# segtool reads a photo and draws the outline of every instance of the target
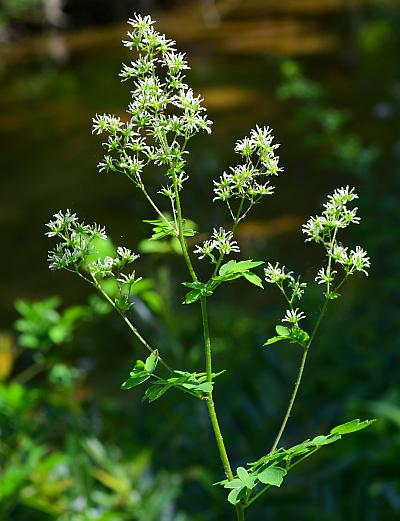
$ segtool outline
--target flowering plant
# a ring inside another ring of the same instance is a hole
[[[48,225],[47,235],[59,241],[49,254],[50,268],[73,272],[97,289],[116,310],[139,341],[150,352],[147,358],[136,362],[122,387],[127,390],[148,382],[144,396],[150,402],[160,398],[171,389],[177,389],[204,402],[207,408],[226,479],[218,483],[228,490],[228,501],[233,505],[239,521],[244,519],[246,510],[269,488],[280,485],[291,468],[310,456],[323,446],[339,440],[342,436],[368,426],[372,421],[353,420],[332,429],[329,434],[315,437],[290,448],[279,446],[296,398],[309,352],[329,303],[340,297],[340,291],[349,277],[359,272],[367,273],[370,263],[367,253],[358,245],[353,251],[338,241],[339,231],[360,221],[356,209],[349,206],[358,197],[351,187],[339,188],[330,195],[320,216],[311,217],[303,227],[307,242],[312,241],[322,246],[326,260],[316,273],[315,282],[323,288],[321,312],[312,329],[308,332],[299,325],[306,317],[300,307],[307,284],[281,264],[269,262],[264,270],[264,282],[277,286],[284,298],[287,307],[281,324],[276,326],[276,334],[265,342],[265,347],[283,341],[299,344],[303,354],[293,392],[276,437],[268,453],[254,462],[232,469],[218,419],[213,397],[215,381],[220,373],[213,372],[211,339],[208,320],[207,301],[221,284],[241,278],[262,289],[263,281],[256,271],[264,262],[250,259],[225,261],[226,256],[241,253],[234,236],[238,225],[261,199],[274,193],[271,178],[280,174],[279,159],[271,128],[257,127],[235,145],[235,151],[240,157],[239,163],[214,181],[214,201],[225,203],[232,220],[231,230],[214,229],[210,238],[195,246],[193,252],[199,259],[211,263],[210,278],[205,281],[199,281],[186,240],[196,234],[190,221],[184,218],[181,201],[184,185],[188,179],[187,158],[189,140],[201,131],[211,133],[211,125],[200,97],[195,95],[185,80],[184,72],[188,67],[185,55],[176,51],[175,43],[156,31],[150,17],[137,15],[129,21],[131,28],[124,46],[137,53],[136,60],[124,66],[120,74],[122,81],[133,82],[132,100],[128,107],[126,121],[113,115],[97,115],[93,120],[93,133],[107,136],[104,141],[105,154],[99,165],[100,172],[112,172],[124,174],[142,192],[158,218],[149,222],[153,227],[152,240],[158,241],[168,237],[177,238],[191,281],[181,283],[188,288],[183,304],[199,302],[204,335],[205,371],[192,373],[171,368],[161,355],[162,346],[152,347],[133,323],[129,312],[133,306],[132,289],[139,279],[130,267],[139,257],[128,248],[118,246],[115,256],[96,257],[96,243],[107,238],[105,230],[101,226],[84,224],[70,211],[56,213]],[[162,169],[165,182],[158,193],[167,199],[168,210],[159,207],[147,189],[143,174],[150,164]]]

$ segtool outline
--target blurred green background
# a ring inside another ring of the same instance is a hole
[[[354,277],[339,303],[333,303],[312,353],[300,395],[283,441],[289,446],[349,419],[377,417],[375,426],[321,452],[289,477],[285,488],[274,490],[249,511],[249,521],[292,519],[298,521],[395,521],[400,517],[400,350],[400,218],[400,3],[396,0],[195,0],[177,1],[93,0],[0,0],[0,226],[2,242],[0,312],[0,521],[223,521],[233,518],[223,490],[209,485],[223,477],[204,407],[173,392],[151,406],[141,402],[141,390],[127,393],[118,389],[133,362],[144,354],[116,316],[77,279],[47,269],[44,224],[57,209],[70,207],[86,220],[104,223],[115,243],[136,249],[151,231],[141,220],[155,218],[145,201],[122,177],[98,174],[95,167],[101,155],[100,141],[91,135],[91,116],[101,112],[122,114],[129,100],[129,88],[117,78],[121,62],[130,58],[120,43],[126,30],[125,19],[135,11],[153,15],[160,31],[177,40],[178,48],[188,53],[194,90],[202,94],[215,128],[212,135],[195,138],[190,149],[191,178],[184,195],[184,209],[205,233],[217,225],[230,225],[223,205],[212,204],[212,180],[235,162],[233,144],[256,124],[273,126],[285,172],[277,179],[275,195],[257,208],[237,231],[243,257],[283,262],[311,282],[321,261],[321,250],[304,244],[300,225],[319,210],[324,197],[334,188],[348,184],[357,187],[362,224],[349,232],[346,241],[366,247],[373,263],[369,278]],[[216,370],[228,369],[219,379],[215,398],[235,468],[268,452],[290,393],[300,354],[292,345],[261,349],[283,312],[283,303],[272,289],[261,291],[240,283],[224,288],[210,303],[210,320],[214,341]],[[202,339],[199,312],[195,306],[182,306],[183,263],[173,253],[143,254],[136,270],[145,277],[136,297],[135,322],[177,369],[194,370],[202,366]],[[308,291],[309,320],[318,312],[318,292]],[[154,175],[153,188],[162,180]]]

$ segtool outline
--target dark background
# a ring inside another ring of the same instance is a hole
[[[399,302],[400,74],[400,7],[397,1],[238,0],[169,2],[1,0],[0,9],[0,173],[1,286],[0,303],[3,352],[13,352],[10,371],[2,370],[3,407],[14,379],[31,364],[44,363],[22,347],[13,328],[16,299],[40,300],[60,294],[64,307],[84,303],[91,292],[69,274],[49,272],[46,261],[48,241],[44,236],[44,224],[57,209],[70,207],[86,220],[104,223],[115,243],[134,248],[150,234],[142,220],[155,218],[140,195],[122,177],[97,174],[96,165],[102,155],[99,140],[91,135],[91,117],[98,112],[122,114],[129,100],[129,87],[117,78],[121,62],[130,58],[120,43],[126,30],[125,19],[135,11],[152,14],[160,31],[177,40],[178,47],[189,55],[191,84],[203,97],[214,126],[212,135],[193,139],[190,151],[191,176],[184,195],[184,210],[205,232],[230,222],[222,205],[212,202],[212,180],[235,162],[233,144],[257,124],[273,127],[285,172],[276,180],[276,194],[257,207],[237,232],[243,257],[283,262],[311,282],[321,261],[321,250],[303,242],[301,223],[319,211],[326,194],[347,183],[357,189],[362,222],[343,238],[349,245],[361,244],[371,255],[370,277],[358,276],[347,285],[340,301],[333,303],[313,349],[300,395],[283,441],[285,445],[294,444],[354,417],[378,417],[375,426],[321,452],[289,477],[285,488],[274,490],[249,511],[249,520],[385,521],[398,519],[400,508]],[[222,490],[208,486],[222,477],[206,414],[202,407],[173,392],[151,406],[141,403],[141,391],[123,394],[118,388],[135,358],[143,354],[114,315],[106,314],[80,322],[71,338],[52,347],[45,361],[46,369],[23,385],[25,392],[36,390],[40,397],[25,413],[39,419],[25,434],[35,447],[44,445],[46,454],[62,454],[70,474],[69,485],[51,494],[37,484],[55,477],[35,478],[35,463],[10,497],[4,494],[1,513],[6,521],[61,519],[71,521],[128,519],[137,521],[224,520],[232,518]],[[284,311],[284,305],[271,287],[262,292],[243,283],[223,288],[210,303],[210,320],[215,349],[215,368],[228,370],[220,379],[216,399],[234,467],[268,452],[288,398],[301,353],[291,345],[260,349]],[[200,311],[194,306],[182,307],[183,264],[174,254],[143,255],[136,270],[152,280],[160,305],[141,300],[134,319],[147,335],[179,368],[193,370],[202,366]],[[112,488],[99,479],[84,440],[94,436],[111,452],[110,460],[124,466],[146,453],[146,473],[131,475],[127,503],[145,482],[151,490],[176,490],[160,515],[112,501],[100,513],[97,494],[111,494]],[[0,467],[4,472],[21,443],[15,403],[9,400],[2,430],[7,450]],[[65,404],[60,398],[64,393],[48,380],[47,369],[57,361],[82,371]],[[306,306],[310,324],[319,310],[318,289],[310,289]],[[88,458],[84,471],[73,471],[75,457]],[[16,422],[12,442],[6,436],[10,420]],[[31,486],[41,501],[26,501]],[[155,175],[149,182],[154,189],[162,179]],[[42,505],[52,497],[54,513]],[[75,507],[82,496],[86,502],[83,510]]]

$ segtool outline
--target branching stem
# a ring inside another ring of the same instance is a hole
[[[217,415],[213,399],[213,395],[211,391],[207,396],[206,400],[208,413],[213,430],[221,461],[228,480],[233,480],[233,474],[229,459],[222,434]],[[183,232],[183,223],[180,197],[176,175],[174,172],[173,177],[174,191],[175,195],[177,224],[179,233],[179,240],[182,250],[185,262],[191,277],[195,283],[198,279],[189,256]],[[211,342],[209,329],[207,307],[206,298],[202,297],[200,300],[204,339],[206,368],[208,382],[212,382],[212,363]],[[237,521],[244,521],[244,508],[242,504],[235,505]]]

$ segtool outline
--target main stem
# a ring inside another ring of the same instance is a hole
[[[228,480],[233,480],[233,474],[218,419],[213,399],[213,395],[211,391],[206,397],[207,409],[217,445],[221,461]],[[183,223],[179,192],[176,176],[174,173],[173,180],[176,206],[177,220],[179,236],[179,240],[185,261],[191,277],[194,282],[198,281],[197,276],[195,272],[188,253],[183,232]],[[207,381],[212,383],[212,366],[211,343],[208,320],[207,306],[206,297],[200,299],[204,338],[206,369]],[[244,513],[242,504],[235,505],[237,521],[244,521]]]

